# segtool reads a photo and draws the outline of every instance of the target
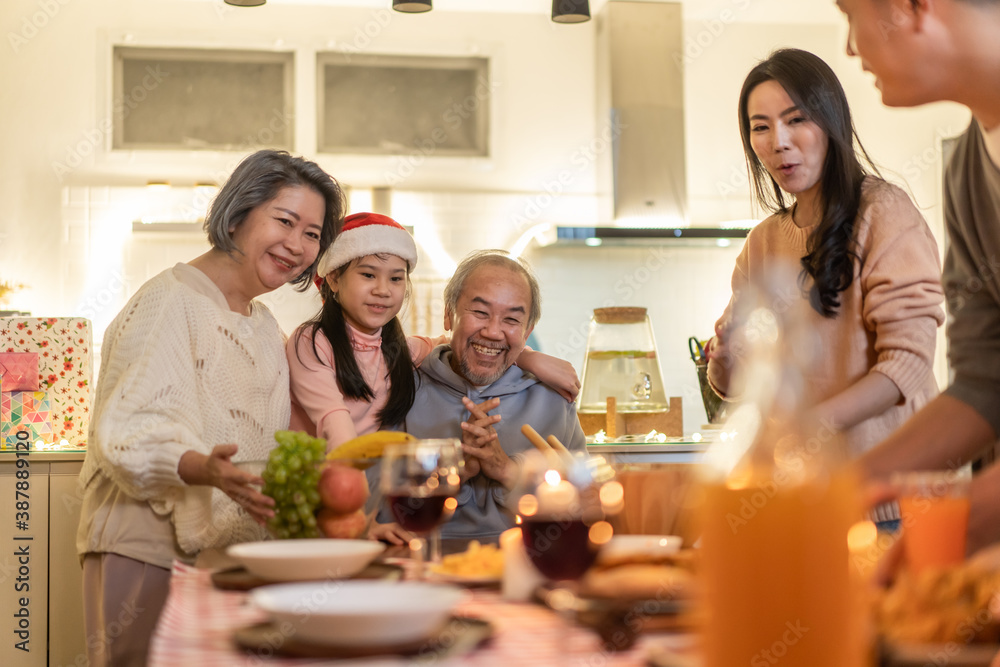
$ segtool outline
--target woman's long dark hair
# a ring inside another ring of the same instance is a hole
[[[301,326],[295,335],[311,334],[313,353],[319,360],[315,342],[316,331],[322,331],[330,343],[334,357],[337,382],[345,398],[370,402],[374,399],[374,392],[365,380],[358,366],[341,306],[337,301],[325,279],[320,288],[323,306],[318,315]],[[408,344],[397,316],[382,327],[381,350],[389,376],[390,386],[386,404],[377,416],[381,428],[386,429],[402,424],[415,399],[414,367]],[[340,277],[357,259],[333,271]]]
[[[783,49],[774,52],[750,71],[743,85],[739,100],[739,123],[748,168],[757,204],[773,212],[788,212],[784,194],[754,152],[751,141],[748,108],[748,96],[761,83],[772,80],[780,84],[806,117],[817,124],[828,137],[828,147],[822,173],[820,190],[821,220],[807,240],[807,254],[800,259],[804,270],[801,279],[804,285],[807,275],[813,279],[814,289],[813,307],[825,317],[834,318],[841,303],[839,295],[851,285],[855,276],[855,261],[861,261],[855,250],[854,227],[861,201],[862,185],[868,175],[880,176],[856,134],[846,96],[836,75],[824,61],[809,52],[796,49]]]

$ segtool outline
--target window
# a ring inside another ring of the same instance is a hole
[[[199,50],[116,47],[114,51],[113,149],[224,150],[244,151],[260,148],[279,148],[291,150],[293,143],[293,57],[291,53],[224,50]]]
[[[418,150],[427,155],[456,156],[488,156],[488,130],[490,91],[487,59],[480,58],[416,57],[322,53],[318,57],[318,151],[326,153],[405,154]]]

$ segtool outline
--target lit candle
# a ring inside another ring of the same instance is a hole
[[[520,527],[516,527],[504,531],[500,536],[500,545],[504,558],[504,566],[502,582],[502,594],[505,599],[512,601],[529,601],[536,587],[545,581],[544,577],[534,568],[527,556]]]
[[[557,472],[551,476],[547,473],[545,481],[537,486],[536,492],[539,516],[553,517],[569,515],[578,506],[579,498],[577,490],[570,482],[561,479]],[[548,471],[553,474],[556,471]]]

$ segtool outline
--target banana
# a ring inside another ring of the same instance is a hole
[[[406,443],[417,439],[413,436],[405,432],[391,431],[378,431],[364,435],[359,436],[342,444],[327,455],[327,460],[360,459],[372,459],[382,457],[385,446]]]

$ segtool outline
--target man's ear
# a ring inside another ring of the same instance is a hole
[[[933,3],[933,0],[888,0],[888,2],[882,2],[879,11],[878,28],[884,39],[891,33],[902,30],[908,30],[919,25],[919,21],[926,13],[929,3]]]
[[[450,309],[446,308],[444,315],[444,331],[452,331],[452,317]]]

